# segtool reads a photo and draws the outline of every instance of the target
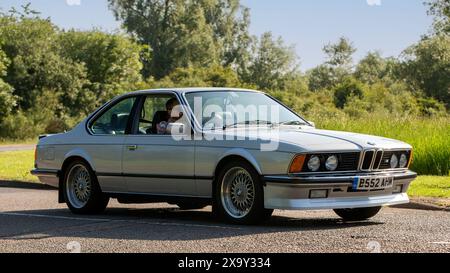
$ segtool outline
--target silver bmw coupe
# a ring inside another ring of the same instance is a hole
[[[413,155],[412,146],[396,140],[360,134],[316,129],[313,123],[306,120],[272,97],[260,91],[224,88],[192,88],[188,89],[165,89],[138,91],[120,96],[102,106],[69,132],[53,135],[41,136],[36,148],[35,167],[32,171],[42,182],[59,188],[59,203],[65,203],[75,214],[91,214],[104,212],[110,198],[115,198],[123,204],[165,202],[178,205],[182,209],[199,209],[212,204],[213,213],[227,221],[238,224],[254,224],[269,218],[274,209],[295,210],[333,209],[343,220],[356,221],[368,219],[376,215],[383,206],[407,203],[409,199],[406,192],[417,174],[409,170]]]

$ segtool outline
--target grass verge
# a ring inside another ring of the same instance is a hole
[[[411,197],[425,197],[446,198],[450,198],[450,176],[443,177],[431,176],[420,176],[412,183],[408,192]]]
[[[34,182],[38,182],[38,178],[30,174],[30,170],[34,167],[34,151],[14,151],[12,152],[0,152],[0,180],[15,181]]]

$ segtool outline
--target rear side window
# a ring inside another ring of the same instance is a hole
[[[127,125],[131,116],[132,109],[134,104],[136,100],[136,97],[131,97],[120,101],[113,106],[105,112],[92,123],[90,128],[93,134],[99,135],[124,135],[126,131]]]

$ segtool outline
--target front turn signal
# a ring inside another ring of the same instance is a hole
[[[411,150],[409,158],[409,161],[407,167],[409,169],[411,165],[413,160],[414,154],[413,150]]]
[[[293,159],[290,166],[289,171],[289,173],[299,173],[302,171],[303,167],[306,157],[306,155],[296,155]]]

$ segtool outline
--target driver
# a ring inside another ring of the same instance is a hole
[[[176,98],[171,98],[173,99],[168,100],[166,104],[166,109],[167,113],[168,121],[163,121],[158,124],[157,125],[157,134],[162,135],[166,134],[170,134],[170,124],[178,122],[183,116],[183,114],[181,111],[180,103],[179,102]]]

